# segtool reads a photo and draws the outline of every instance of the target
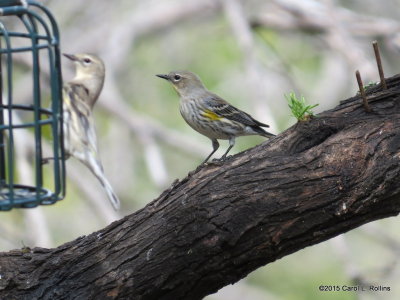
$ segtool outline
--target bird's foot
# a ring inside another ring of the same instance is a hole
[[[224,162],[232,158],[232,155],[228,155],[230,156],[224,156],[220,158],[215,158],[211,161],[205,161],[200,164],[194,171],[192,171],[193,174],[198,172],[199,171],[203,168],[209,165],[212,166],[212,165],[216,166],[220,166],[223,165]],[[193,175],[191,174],[189,173],[189,175]]]
[[[214,165],[221,166],[223,163],[231,158],[231,156],[229,156],[225,157],[227,156],[223,157],[225,156],[222,157],[218,159],[218,158],[213,159],[210,163],[209,161],[209,164]]]
[[[208,163],[209,165],[216,166],[222,166],[224,162],[223,160],[219,159],[213,159],[212,161]]]
[[[42,159],[41,161],[42,165],[47,164],[51,161],[49,160],[54,160],[54,158],[52,157],[48,157],[46,158],[42,158]]]
[[[230,156],[222,156],[221,158],[217,159],[213,159],[212,163],[222,164],[222,163],[231,159],[232,157],[232,155],[228,155]]]

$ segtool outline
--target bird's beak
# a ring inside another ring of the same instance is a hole
[[[169,76],[165,74],[158,74],[155,76],[162,78],[166,80],[169,80]]]
[[[74,55],[70,54],[63,53],[64,56],[73,61],[78,61],[78,57]]]

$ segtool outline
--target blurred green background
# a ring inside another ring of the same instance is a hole
[[[60,26],[62,52],[70,53],[93,52],[102,57],[107,69],[105,86],[95,110],[100,153],[107,176],[122,201],[122,210],[118,213],[113,212],[98,182],[85,167],[73,159],[67,160],[68,182],[66,199],[52,206],[28,210],[16,210],[0,213],[0,251],[27,246],[53,247],[99,229],[124,215],[128,215],[153,200],[177,178],[183,178],[201,162],[212,149],[210,140],[193,131],[180,117],[177,95],[170,85],[154,75],[175,70],[189,70],[198,74],[209,89],[264,122],[270,124],[272,133],[278,134],[295,123],[284,96],[292,91],[305,96],[310,104],[319,104],[316,113],[336,106],[340,101],[356,94],[357,88],[354,72],[360,70],[364,83],[379,81],[371,41],[378,40],[386,77],[400,73],[400,0],[375,1],[253,0],[244,1],[234,0],[118,0],[56,1],[42,1],[52,11]],[[399,283],[400,225],[397,217],[369,224],[316,246],[310,247],[259,269],[237,284],[227,287],[206,299],[400,299]],[[391,292],[320,292],[319,285],[370,285],[390,287]],[[263,137],[239,137],[231,155],[263,142]],[[63,59],[63,78],[69,81],[73,76],[73,65]],[[23,85],[27,62],[21,56],[21,75],[16,78],[15,86]],[[25,97],[26,89],[15,90],[15,97]],[[225,151],[228,143],[223,141],[216,157]]]

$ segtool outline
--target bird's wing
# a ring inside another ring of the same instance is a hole
[[[215,94],[211,94],[205,98],[205,101],[207,108],[219,116],[226,118],[233,121],[236,121],[249,126],[256,126],[269,127],[269,125],[260,122],[256,120],[248,114],[238,109],[227,102]]]
[[[94,125],[94,122],[91,110],[86,101],[88,97],[87,89],[82,84],[68,83],[64,87],[64,106],[65,104],[64,115],[68,118],[68,124],[69,130],[75,131],[68,135],[75,138],[79,137],[81,143],[97,158],[97,138]]]
[[[94,104],[90,96],[89,88],[83,84],[78,82],[72,81],[66,84],[66,86],[68,86],[72,93],[81,100],[81,102],[85,103],[91,108],[93,105]]]

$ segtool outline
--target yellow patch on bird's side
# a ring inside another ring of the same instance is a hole
[[[218,120],[222,119],[222,118],[213,112],[209,110],[205,110],[207,111],[202,112],[202,115],[205,117],[210,118],[208,119],[215,121],[213,120]]]

